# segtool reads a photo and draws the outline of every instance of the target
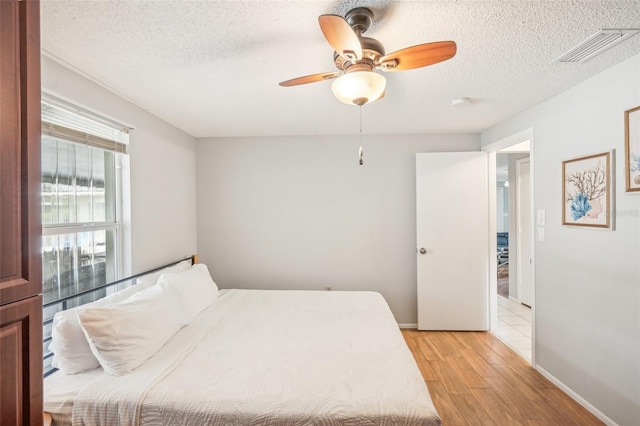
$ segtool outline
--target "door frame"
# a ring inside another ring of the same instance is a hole
[[[535,155],[534,128],[530,127],[519,132],[498,140],[482,147],[481,150],[488,152],[488,180],[490,189],[496,187],[496,158],[497,152],[528,140],[530,144],[529,158],[530,162],[530,180],[531,184],[530,199],[530,215],[532,222],[535,217],[534,213],[535,209],[534,201],[535,185]],[[498,324],[497,313],[497,261],[496,256],[490,256],[489,273],[489,310],[490,330],[495,330]],[[532,271],[533,293],[534,302],[532,308],[532,318],[531,322],[532,330],[532,342],[531,365],[535,368],[535,344],[536,340],[535,313],[536,306],[535,299],[535,234],[532,238],[533,244],[531,254],[532,262],[534,266]],[[496,191],[489,190],[489,235],[495,235],[497,231],[497,224]],[[497,249],[496,238],[490,238],[490,252],[495,253]],[[531,229],[535,228],[534,221]]]

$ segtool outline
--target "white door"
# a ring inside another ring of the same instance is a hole
[[[517,283],[520,302],[531,307],[533,306],[533,269],[532,260],[533,232],[531,220],[530,185],[530,163],[529,159],[517,160],[516,166],[517,178],[517,228],[518,232],[517,239]]]
[[[417,263],[418,329],[423,330],[488,330],[488,277],[489,255],[488,161],[486,152],[459,152],[455,153],[416,153]]]

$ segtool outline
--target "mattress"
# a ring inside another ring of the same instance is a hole
[[[57,424],[90,425],[204,425],[208,424],[253,425],[349,424],[354,425],[435,425],[441,422],[431,400],[425,383],[386,303],[380,294],[372,292],[341,292],[250,290],[222,290],[217,300],[174,336],[151,358],[131,373],[123,376],[111,376],[103,373],[100,369],[74,376],[55,374],[45,380],[45,411],[50,412]]]

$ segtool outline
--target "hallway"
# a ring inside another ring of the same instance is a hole
[[[524,305],[512,301],[502,296],[498,295],[498,326],[493,332],[498,338],[528,361],[531,362],[532,343],[531,309]]]

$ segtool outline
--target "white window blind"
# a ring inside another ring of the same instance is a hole
[[[125,126],[65,102],[50,95],[43,94],[42,101],[42,134],[75,142],[113,152],[128,153],[129,133],[129,128]]]

